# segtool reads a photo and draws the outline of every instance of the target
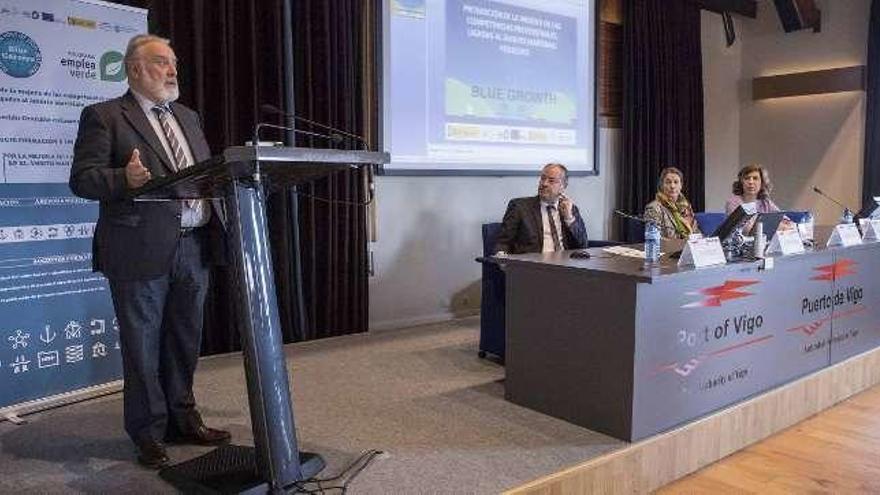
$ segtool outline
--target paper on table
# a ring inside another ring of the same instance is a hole
[[[643,250],[641,250],[623,246],[610,246],[603,248],[603,251],[612,254],[622,256],[630,257],[634,258],[645,259],[645,254]],[[661,256],[665,253],[660,252]]]

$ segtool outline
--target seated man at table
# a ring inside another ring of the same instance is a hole
[[[584,222],[577,207],[565,194],[568,181],[568,172],[565,166],[557,163],[550,163],[543,168],[538,187],[538,195],[512,199],[509,203],[493,250],[497,255],[561,251],[565,249],[581,249],[587,247],[587,235]]]

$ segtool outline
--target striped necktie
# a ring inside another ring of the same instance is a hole
[[[554,251],[561,251],[563,248],[560,238],[556,223],[556,219],[555,215],[556,207],[552,205],[547,205],[546,207],[552,240],[554,245]]]
[[[175,170],[179,171],[189,166],[189,164],[183,149],[178,139],[169,122],[170,110],[167,106],[157,106],[152,108],[158,119],[162,128],[169,146],[172,152],[172,162]]]
[[[170,108],[166,105],[157,105],[152,108],[158,119],[172,153],[172,163],[175,170],[179,171],[191,165],[188,161],[182,146],[170,124],[169,118],[171,114]],[[189,208],[201,208],[200,201],[190,199],[183,202]]]

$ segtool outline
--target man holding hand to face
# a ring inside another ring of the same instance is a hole
[[[568,249],[582,249],[587,247],[587,235],[584,223],[578,209],[565,194],[568,181],[568,172],[565,166],[557,163],[550,163],[543,168],[539,182],[537,196],[517,198],[510,201],[503,219],[501,230],[497,236],[494,250],[496,254],[512,254],[550,252]]]
[[[205,296],[207,292],[210,260],[223,255],[214,249],[223,244],[218,212],[208,200],[136,202],[125,196],[131,190],[211,157],[197,113],[178,103],[177,59],[167,39],[142,34],[130,39],[124,60],[130,88],[122,97],[85,107],[81,114],[69,184],[75,195],[101,202],[93,243],[93,268],[107,276],[119,326],[124,378],[124,426],[138,450],[138,462],[155,469],[169,461],[164,442],[210,445],[228,442],[230,433],[205,426],[196,408],[192,388],[200,344]]]

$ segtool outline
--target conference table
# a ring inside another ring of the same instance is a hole
[[[602,248],[590,249],[590,259],[574,259],[569,251],[506,256],[502,261],[506,274],[506,398],[515,403],[627,441],[635,441],[678,426],[864,352],[880,345],[880,242],[841,248],[818,248],[801,254],[701,268],[678,267],[675,260],[664,254],[659,263],[647,265],[640,259],[613,254]]]

